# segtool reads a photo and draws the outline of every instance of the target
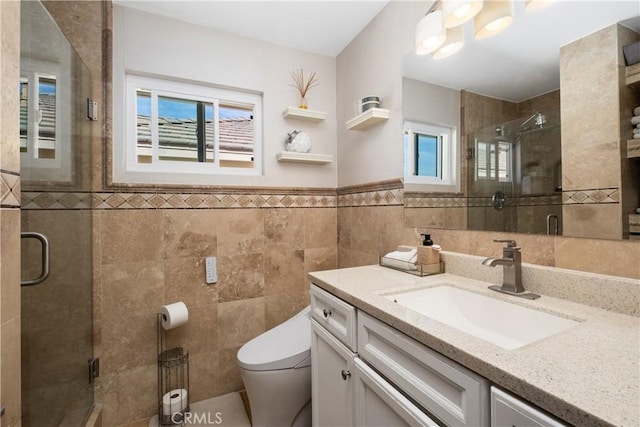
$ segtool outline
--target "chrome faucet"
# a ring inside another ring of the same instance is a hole
[[[522,282],[521,257],[520,249],[514,240],[507,240],[495,239],[492,241],[508,244],[503,249],[503,258],[487,258],[482,261],[483,265],[494,267],[498,265],[503,266],[503,284],[500,286],[497,285],[489,286],[489,289],[499,292],[528,299],[538,299],[540,295],[526,292]]]

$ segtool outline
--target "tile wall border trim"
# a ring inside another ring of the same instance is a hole
[[[337,207],[364,207],[387,206],[404,206],[404,188],[402,179],[398,178],[390,180],[380,181],[357,185],[342,187],[337,189]]]
[[[20,208],[21,204],[21,189],[20,174],[15,172],[9,171],[4,169],[0,169],[0,208]]]
[[[212,191],[196,190],[187,192],[165,191],[103,191],[89,192],[51,191],[27,191],[20,193],[20,175],[0,170],[1,207],[20,207],[26,209],[209,209],[274,208],[317,208],[383,206],[403,206],[407,208],[443,208],[486,207],[491,206],[491,199],[487,197],[464,197],[460,195],[440,195],[413,193],[404,193],[401,178],[333,189],[295,189],[235,187]],[[528,206],[620,203],[620,192],[618,187],[565,191],[560,194],[545,196],[525,196],[508,199],[507,206]]]
[[[411,193],[413,197],[405,197],[404,202],[406,208],[451,208],[474,207],[492,207],[492,202],[491,197],[469,197],[457,196],[435,197],[431,196],[421,197],[415,197],[415,193]],[[507,199],[507,206],[513,207],[524,206],[539,206],[562,205],[562,197],[559,193],[554,195],[524,196]]]
[[[47,209],[51,210],[72,209],[93,209],[97,210],[130,209],[231,209],[254,208],[329,208],[336,207],[337,196],[317,194],[247,193],[234,194],[220,193],[215,194],[197,193],[151,192],[60,192],[49,191],[45,192],[24,192],[22,209]]]
[[[588,204],[615,204],[620,203],[620,191],[619,187],[609,187],[605,188],[599,188],[575,190],[563,190],[562,195],[562,203],[565,205]]]

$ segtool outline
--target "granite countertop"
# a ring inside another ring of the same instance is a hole
[[[539,299],[531,301],[489,291],[485,282],[447,273],[422,278],[376,265],[309,273],[311,282],[486,378],[495,384],[532,403],[568,423],[578,426],[640,426],[640,318],[544,295]],[[389,292],[441,285],[443,283],[495,298],[580,321],[580,325],[514,350],[507,350],[421,315],[416,312],[394,303],[381,295]]]

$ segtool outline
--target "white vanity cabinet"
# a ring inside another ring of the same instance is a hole
[[[540,411],[540,410],[505,392],[495,387],[491,387],[491,427],[567,427],[566,425]]]
[[[353,376],[356,345],[356,309],[352,306],[319,288],[314,286],[311,290],[311,299],[312,329],[311,333],[312,377],[312,424],[317,427],[342,426],[354,426],[354,380]]]
[[[437,423],[364,362],[359,357],[354,360],[355,400],[355,426],[391,426],[395,427],[408,426],[417,426],[440,427]]]
[[[312,322],[311,344],[312,364],[312,425],[316,427],[333,426],[354,426],[354,382],[353,378],[355,353],[352,352],[313,319]]]
[[[490,417],[489,398],[489,381],[482,377],[432,350],[386,324],[363,312],[358,312],[358,329],[357,334],[359,356],[384,376],[399,389],[447,426],[485,426],[489,424]]]
[[[476,410],[477,400],[488,395],[488,391],[476,398],[472,393],[480,393],[472,387],[478,383],[468,383],[456,376],[456,370],[440,364],[431,369],[444,369],[440,375],[430,375],[431,384],[422,386],[417,394],[413,392],[413,383],[408,383],[402,378],[403,372],[392,375],[391,382],[382,376],[397,371],[398,364],[392,360],[376,356],[385,353],[390,357],[403,354],[407,342],[397,341],[389,342],[382,348],[378,339],[371,340],[372,335],[367,332],[363,332],[366,340],[357,340],[359,331],[370,331],[371,321],[377,322],[374,327],[378,332],[381,328],[392,334],[402,335],[383,323],[376,320],[316,286],[312,286],[311,293],[312,325],[312,410],[314,426],[426,426],[435,427],[439,425],[429,413],[437,415],[445,423],[451,425],[465,425],[461,420],[468,422],[466,425],[487,425],[488,418],[480,418],[487,413]],[[423,396],[425,387],[434,390],[435,397],[430,400],[415,398]],[[433,409],[425,405],[426,411],[420,406],[425,403],[435,406],[445,406],[446,410]],[[458,417],[442,418],[439,413],[454,412]],[[364,345],[366,356],[357,353],[360,345]],[[422,372],[411,372],[412,378],[424,376]],[[425,351],[429,349],[413,341]],[[360,318],[364,321],[367,327],[361,326]],[[377,338],[385,332],[375,333]],[[425,356],[422,352],[414,357]],[[397,344],[403,348],[394,348]],[[450,374],[454,379],[447,379]],[[406,357],[399,361],[407,361]],[[407,337],[403,339],[414,341]]]

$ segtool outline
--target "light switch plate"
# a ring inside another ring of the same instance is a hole
[[[217,282],[217,262],[216,257],[205,257],[206,284],[212,284]]]

